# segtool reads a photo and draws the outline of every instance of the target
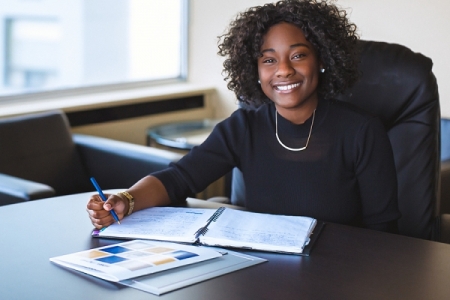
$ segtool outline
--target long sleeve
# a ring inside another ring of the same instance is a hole
[[[357,178],[361,199],[363,224],[367,227],[377,229],[382,223],[389,227],[393,226],[388,224],[397,213],[397,182],[396,173],[392,150],[390,143],[381,122],[375,118],[371,118],[363,125],[355,138],[356,145],[355,172]]]
[[[248,210],[265,213],[309,216],[325,221],[384,230],[389,230],[400,216],[397,205],[397,184],[392,152],[387,135],[379,120],[347,104],[321,100],[317,109],[310,142],[306,150],[296,152],[290,151],[281,146],[275,135],[275,109],[273,104],[264,105],[256,110],[238,110],[224,121],[218,124],[206,141],[169,168],[154,174],[163,182],[173,203],[181,202],[187,197],[204,189],[212,182],[229,172],[234,167],[240,168],[245,182],[245,202]],[[292,148],[304,146],[312,123],[311,119],[300,125],[293,124],[279,116],[278,123],[279,137]]]

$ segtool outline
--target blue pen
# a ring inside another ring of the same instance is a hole
[[[105,201],[107,200],[106,196],[105,196],[100,187],[96,181],[94,177],[91,177],[90,179],[95,188],[99,194],[102,200]],[[112,209],[110,212],[117,223],[120,224],[119,218],[118,217],[114,210]]]

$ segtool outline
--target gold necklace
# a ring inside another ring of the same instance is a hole
[[[278,135],[278,126],[277,117],[278,113],[276,109],[275,112],[276,130],[276,137],[280,145],[286,149],[292,151],[301,151],[305,150],[308,146],[312,131],[314,123],[315,115],[316,110],[313,111],[312,123],[311,124],[309,134],[305,146],[300,148],[291,148],[283,144],[280,139]]]

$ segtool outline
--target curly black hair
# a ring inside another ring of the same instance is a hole
[[[257,106],[270,101],[257,83],[258,79],[258,73],[257,60],[260,55],[260,50],[265,35],[272,26],[282,22],[294,24],[302,30],[306,38],[314,47],[320,60],[326,69],[319,79],[318,96],[324,98],[331,98],[343,92],[357,80],[358,76],[356,54],[356,42],[358,38],[355,24],[349,22],[346,11],[342,10],[327,0],[286,0],[254,7],[241,13],[231,22],[228,32],[219,37],[219,55],[226,57],[223,64],[224,68],[225,80],[228,81],[227,87],[235,93],[239,101],[253,106]]]

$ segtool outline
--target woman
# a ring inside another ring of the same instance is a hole
[[[92,197],[87,206],[92,223],[97,229],[114,222],[108,211],[113,207],[120,219],[132,210],[128,199],[135,198],[134,211],[149,207],[182,203],[188,195],[201,191],[236,166],[242,171],[246,185],[246,208],[252,211],[278,214],[305,215],[326,221],[394,232],[399,214],[397,206],[397,182],[391,147],[381,121],[354,107],[334,100],[334,96],[344,91],[357,80],[357,67],[355,58],[356,26],[348,21],[345,13],[326,1],[312,0],[288,0],[258,7],[254,7],[241,14],[232,22],[229,31],[220,39],[219,54],[226,57],[224,68],[229,87],[243,104],[258,107],[250,110],[239,109],[216,127],[206,141],[168,169],[149,175],[138,182],[123,194],[110,196],[105,204],[96,196]]]

